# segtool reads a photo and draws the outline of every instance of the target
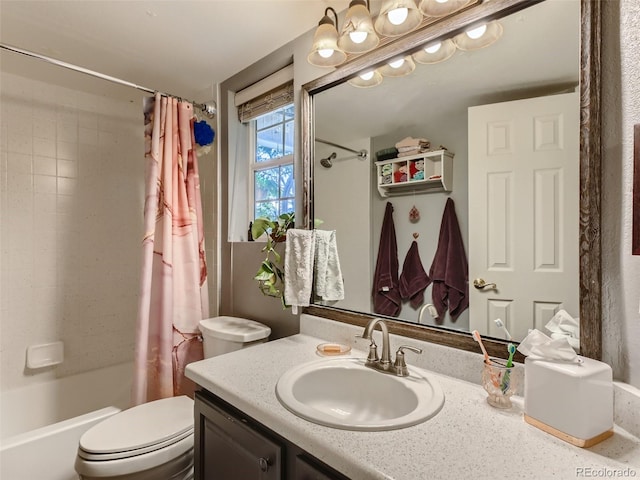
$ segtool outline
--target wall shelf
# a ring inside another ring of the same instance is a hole
[[[382,197],[412,194],[420,192],[439,192],[452,190],[453,170],[453,153],[446,150],[437,150],[414,155],[379,161],[375,162],[377,173],[377,188]],[[424,165],[423,171],[416,168],[422,160]]]

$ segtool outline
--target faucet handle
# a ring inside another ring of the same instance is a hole
[[[366,362],[367,365],[376,362],[378,362],[379,358],[377,352],[377,346],[374,340],[373,336],[370,337],[366,339],[370,341],[369,349],[369,353]],[[356,338],[367,338],[365,337],[361,336],[363,335],[355,335]]]
[[[396,353],[396,357],[394,367],[396,371],[396,375],[401,376],[408,376],[409,374],[407,366],[405,361],[404,354],[404,350],[406,349],[418,354],[422,354],[422,349],[407,345],[404,345],[399,347]]]

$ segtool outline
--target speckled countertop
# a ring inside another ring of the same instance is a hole
[[[445,479],[493,479],[501,477],[524,479],[552,479],[640,477],[640,440],[616,425],[614,436],[589,449],[581,449],[564,442],[524,422],[522,414],[522,397],[514,397],[514,407],[506,412],[487,405],[485,391],[475,381],[474,372],[469,381],[433,372],[431,378],[440,385],[445,394],[444,407],[435,417],[421,424],[403,429],[383,432],[356,432],[325,427],[304,420],[286,410],[275,397],[275,385],[282,374],[295,365],[321,358],[316,353],[316,346],[324,341],[351,341],[355,327],[325,324],[308,319],[302,322],[300,334],[191,364],[187,368],[187,376],[202,386],[354,480],[390,479],[399,480]],[[480,365],[480,356],[453,350],[448,361],[455,361],[461,368],[459,377],[464,378],[469,364]],[[403,343],[424,347],[433,356],[433,345],[403,339]],[[408,363],[430,370],[428,356],[415,363],[407,356]],[[365,356],[363,351],[353,349],[352,356]],[[397,348],[399,339],[392,336],[391,346]],[[363,348],[359,341],[353,348]]]

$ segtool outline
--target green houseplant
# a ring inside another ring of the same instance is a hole
[[[260,291],[265,295],[280,298],[282,302],[283,308],[287,307],[284,297],[284,267],[282,255],[276,250],[277,244],[285,242],[287,229],[294,228],[295,212],[282,214],[274,220],[262,217],[255,219],[251,227],[251,233],[254,240],[266,235],[266,243],[261,252],[266,252],[266,257],[262,262],[254,278],[258,283]]]

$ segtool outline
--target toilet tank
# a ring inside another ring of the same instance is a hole
[[[268,341],[271,330],[268,326],[255,321],[243,318],[226,316],[221,316],[202,320],[198,323],[203,337],[204,358],[208,358],[234,351],[250,346]]]

